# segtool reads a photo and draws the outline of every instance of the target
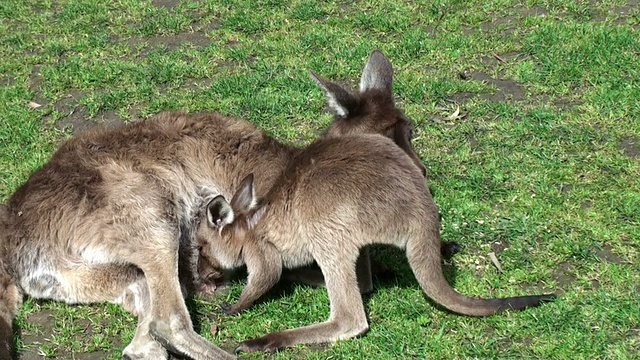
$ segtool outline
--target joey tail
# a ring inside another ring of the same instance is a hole
[[[556,294],[535,295],[490,299],[474,298],[460,294],[448,283],[443,273],[439,249],[431,249],[431,244],[423,239],[416,239],[408,242],[406,251],[409,263],[421,287],[427,296],[450,311],[463,315],[483,317],[507,310],[522,310],[529,307],[535,307],[556,298]]]
[[[8,265],[5,258],[6,254],[0,253],[0,360],[8,360],[12,359],[13,347],[13,332],[12,323],[15,316],[22,303],[22,294],[9,272]],[[7,212],[5,205],[0,205],[0,249],[6,241],[5,235],[7,224],[6,220]]]

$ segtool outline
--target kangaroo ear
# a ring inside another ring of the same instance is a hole
[[[352,93],[338,85],[323,79],[311,71],[309,71],[311,77],[324,91],[327,97],[327,102],[332,111],[339,116],[346,117],[353,114],[358,106],[358,99]]]
[[[240,186],[233,197],[231,201],[231,207],[237,211],[247,212],[253,209],[257,206],[257,200],[255,192],[254,183],[254,177],[252,173],[249,173],[242,181]]]
[[[249,229],[253,229],[260,220],[265,213],[269,206],[268,204],[265,204],[255,211],[253,213],[248,219],[247,224]]]
[[[222,195],[218,195],[209,202],[207,206],[207,218],[209,226],[216,228],[220,228],[233,222],[234,220],[234,213],[230,205],[224,198]]]
[[[362,74],[360,84],[360,92],[373,89],[383,90],[389,94],[392,95],[393,69],[391,63],[379,50],[375,50],[370,55]]]

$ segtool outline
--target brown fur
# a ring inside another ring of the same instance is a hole
[[[210,248],[203,253],[221,268],[231,268],[246,264],[249,276],[247,285],[236,303],[225,311],[232,315],[249,307],[279,280],[283,267],[303,266],[315,260],[323,272],[331,304],[331,314],[326,322],[295,329],[272,333],[259,338],[243,342],[236,351],[271,351],[301,343],[331,342],[360,335],[369,329],[358,285],[355,265],[361,248],[374,243],[393,245],[405,249],[411,267],[424,292],[436,302],[453,312],[473,316],[486,316],[509,309],[520,310],[553,299],[555,295],[526,296],[501,299],[477,299],[458,294],[447,282],[442,271],[438,211],[420,170],[411,164],[413,160],[387,138],[377,135],[358,135],[318,140],[294,157],[272,189],[262,199],[255,196],[253,175],[247,176],[229,204],[220,196],[210,201],[206,209],[206,221],[202,221],[197,236],[200,242],[208,242]]]
[[[205,359],[226,358],[230,356],[194,333],[182,294],[198,289],[206,289],[206,280],[219,276],[205,260],[199,261],[194,232],[199,220],[195,215],[205,199],[220,194],[229,198],[247,172],[253,172],[258,183],[256,194],[263,196],[298,150],[277,142],[248,122],[209,114],[164,113],[150,119],[116,129],[88,131],[63,144],[50,161],[32,175],[10,198],[1,213],[0,236],[0,344],[8,348],[12,342],[11,324],[24,295],[73,303],[111,302],[119,304],[139,318],[136,336],[123,353],[130,358],[167,358],[166,349],[189,357]],[[388,137],[411,125],[406,118],[393,115],[400,112],[379,114],[376,105],[365,106],[359,100],[357,108],[341,105],[349,112],[336,118],[336,125],[328,130],[327,137],[350,132],[349,127],[358,128],[357,132],[379,132],[383,129]],[[374,51],[362,78],[376,78],[382,54]],[[380,90],[364,87],[361,92]],[[205,279],[198,277],[198,271],[204,273]],[[401,138],[406,146],[411,139]],[[413,152],[412,148],[404,146],[404,151]],[[317,78],[321,85],[330,83]],[[361,96],[347,92],[352,98]]]
[[[196,359],[218,359],[232,357],[195,334],[185,305],[178,276],[178,247],[184,248],[181,255],[194,258],[193,239],[194,215],[204,197],[237,186],[239,180],[232,175],[243,169],[256,169],[265,183],[271,183],[277,174],[272,170],[289,157],[292,150],[268,137],[250,123],[206,114],[190,116],[168,112],[151,119],[117,129],[88,132],[65,143],[46,164],[9,198],[1,232],[1,258],[5,271],[22,294],[72,303],[111,302],[120,304],[139,317],[137,334],[124,353],[131,358],[167,358],[165,348]],[[4,310],[3,317],[11,320],[16,312]]]

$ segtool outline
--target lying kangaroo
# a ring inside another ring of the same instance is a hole
[[[24,295],[73,303],[111,302],[121,305],[139,318],[134,340],[125,348],[123,357],[134,359],[167,359],[166,349],[195,359],[223,359],[231,357],[195,333],[184,302],[185,283],[191,283],[197,288],[202,281],[194,270],[198,254],[194,237],[198,219],[196,215],[204,198],[219,194],[230,196],[247,173],[252,172],[257,180],[256,193],[261,196],[271,187],[290,160],[299,150],[269,137],[249,122],[208,114],[164,113],[138,123],[114,129],[88,131],[64,143],[47,164],[33,174],[10,198],[0,212],[0,360],[6,358],[13,342],[11,324]],[[373,52],[363,72],[360,92],[353,94],[319,78],[319,82],[342,111],[325,135],[331,137],[347,133],[380,133],[393,139],[414,159],[409,166],[424,169],[410,143],[411,122],[392,105],[390,65],[381,53]]]
[[[438,211],[421,173],[406,154],[387,138],[377,135],[360,135],[318,140],[292,158],[286,169],[264,197],[256,197],[252,175],[247,175],[229,203],[223,196],[214,197],[206,207],[206,221],[201,222],[197,235],[199,242],[209,242],[202,254],[222,268],[232,268],[247,264],[248,282],[236,304],[225,309],[228,314],[235,314],[249,307],[279,280],[283,267],[297,267],[316,261],[324,274],[331,310],[329,319],[323,323],[273,333],[241,343],[236,351],[271,351],[301,343],[331,342],[358,336],[369,329],[357,281],[355,265],[361,247],[374,243],[394,245],[405,249],[411,267],[424,292],[437,303],[454,312],[474,316],[485,316],[509,309],[520,310],[555,298],[554,294],[496,299],[476,299],[459,294],[448,284],[442,272],[441,263]]]

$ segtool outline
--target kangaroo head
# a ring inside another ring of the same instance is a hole
[[[324,136],[331,137],[352,134],[379,134],[390,138],[402,149],[406,152],[426,177],[426,169],[417,153],[411,144],[413,128],[413,122],[400,111],[395,105],[392,92],[393,76],[393,69],[391,63],[379,50],[372,52],[365,66],[361,77],[359,91],[354,93],[336,84],[323,79],[312,72],[311,76],[326,93],[328,105],[335,114],[335,118]]]
[[[242,249],[248,234],[255,226],[266,210],[266,206],[258,206],[254,187],[253,174],[249,174],[243,180],[240,186],[229,202],[220,194],[208,202],[205,208],[206,220],[202,218],[197,233],[197,242],[200,249],[200,256],[209,269],[221,270],[234,268],[244,264],[242,257]],[[202,277],[206,275],[201,273]]]

